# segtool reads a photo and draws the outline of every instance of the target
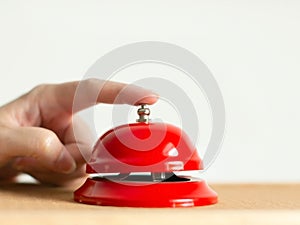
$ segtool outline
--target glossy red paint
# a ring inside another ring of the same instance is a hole
[[[215,204],[217,201],[217,194],[208,186],[204,180],[181,182],[161,182],[155,183],[147,182],[143,182],[143,185],[132,184],[132,182],[121,181],[120,183],[105,179],[94,179],[88,178],[83,186],[76,191],[74,195],[74,199],[79,202],[89,204],[107,206],[139,207],[186,207],[201,206]]]
[[[199,170],[203,169],[202,162],[198,155],[196,150],[186,134],[179,128],[169,124],[159,123],[135,123],[133,124],[123,125],[110,130],[103,135],[96,144],[93,151],[91,159],[87,166],[87,173],[119,173],[142,172],[166,172],[176,170]]]
[[[100,137],[93,150],[92,156],[86,168],[87,173],[93,174],[98,173],[115,173],[126,174],[138,172],[165,173],[180,171],[199,170],[203,169],[202,161],[199,156],[194,146],[186,134],[179,128],[169,124],[161,123],[141,123],[122,125],[110,130]],[[183,181],[165,181],[161,182],[153,181],[144,181],[140,180],[136,181],[107,179],[99,178],[88,178],[81,188],[74,192],[74,197],[75,201],[89,204],[117,206],[140,207],[187,207],[207,205],[213,204],[217,202],[217,194],[211,190],[204,180],[194,179]]]

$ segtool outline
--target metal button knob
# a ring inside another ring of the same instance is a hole
[[[138,109],[137,113],[139,116],[139,118],[135,121],[140,122],[148,123],[150,119],[149,120],[150,110],[149,108],[145,108],[146,104],[142,104],[140,108]]]

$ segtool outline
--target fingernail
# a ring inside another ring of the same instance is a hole
[[[136,105],[139,105],[144,103],[145,104],[154,104],[159,98],[159,96],[154,94],[150,94],[152,95],[147,95],[142,98],[141,99],[137,101]]]
[[[56,162],[56,169],[58,172],[62,172],[67,174],[73,172],[76,168],[76,164],[74,160],[70,154],[65,150],[63,151],[62,151],[57,161]]]

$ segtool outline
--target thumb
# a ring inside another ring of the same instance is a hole
[[[2,160],[5,159],[9,159],[17,157],[30,157],[34,158],[40,162],[44,167],[49,169],[55,172],[65,173],[69,173],[73,172],[76,168],[76,164],[73,158],[65,148],[58,138],[55,133],[49,130],[43,128],[35,127],[19,127],[17,128],[9,128],[5,129],[5,134],[1,144],[2,149],[1,156]]]

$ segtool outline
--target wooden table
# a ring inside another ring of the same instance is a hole
[[[56,224],[86,224],[131,224],[129,225],[158,224],[183,225],[187,224],[215,224],[219,225],[224,224],[241,224],[245,225],[252,224],[275,225],[300,224],[300,184],[220,184],[210,185],[219,193],[219,203],[211,206],[190,208],[169,208],[159,209],[137,208],[115,207],[104,207],[81,204],[73,202],[72,197],[74,188],[57,188],[44,186],[33,184],[0,184],[0,213],[1,225],[9,224],[13,225],[28,224],[37,224],[41,225]]]

